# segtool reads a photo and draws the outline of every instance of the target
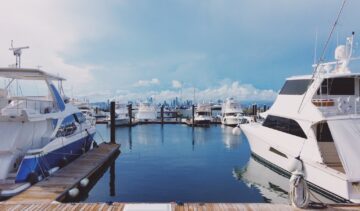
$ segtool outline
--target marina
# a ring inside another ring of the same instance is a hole
[[[223,210],[360,210],[360,74],[360,57],[357,31],[360,2],[353,0],[286,2],[265,0],[190,2],[184,0],[164,1],[99,1],[77,2],[66,0],[57,3],[29,1],[5,1],[0,9],[0,25],[6,30],[1,34],[0,51],[0,177],[0,210],[122,210],[126,211]]]

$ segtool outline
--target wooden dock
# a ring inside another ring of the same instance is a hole
[[[6,203],[27,204],[50,203],[54,201],[61,201],[66,198],[70,189],[78,187],[81,180],[85,178],[89,178],[101,168],[104,164],[110,160],[114,160],[119,154],[119,145],[117,144],[102,143],[98,147],[91,150],[66,166],[45,179],[35,184],[28,189],[18,195],[15,196],[6,201]]]
[[[186,203],[181,205],[174,203],[161,203],[153,204],[137,203],[139,204],[131,203],[114,203],[110,204],[106,203],[44,203],[36,204],[16,203],[2,202],[0,205],[0,210],[11,210],[16,211],[29,210],[40,210],[44,211],[51,210],[85,210],[108,211],[112,210],[125,211],[145,210],[170,211],[185,211],[206,210],[212,211],[216,210],[223,211],[227,210],[236,211],[252,211],[256,210],[273,211],[297,211],[302,210],[293,207],[289,205],[281,204],[255,203]],[[333,210],[337,211],[350,210],[360,210],[360,205],[348,206],[329,206],[323,210]]]

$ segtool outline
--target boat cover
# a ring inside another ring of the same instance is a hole
[[[360,169],[359,165],[360,159],[360,119],[345,119],[343,120],[329,120],[328,123],[331,133],[333,137],[336,148],[343,166],[346,173],[347,179],[351,182],[360,181]]]

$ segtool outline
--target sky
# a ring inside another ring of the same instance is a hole
[[[310,74],[315,55],[315,45],[317,60],[322,49],[342,3],[340,0],[271,0],[170,0],[64,0],[60,1],[52,0],[45,1],[39,0],[3,0],[0,9],[0,66],[6,67],[14,63],[15,58],[8,49],[12,39],[15,46],[31,46],[22,54],[22,67],[39,67],[44,70],[67,78],[65,85],[67,94],[72,97],[88,98],[92,101],[98,101],[114,98],[122,100],[143,100],[151,96],[159,101],[176,97],[192,99],[195,90],[196,98],[204,100],[221,99],[232,96],[240,100],[274,100],[286,77],[302,74]],[[326,60],[332,60],[334,49],[338,43],[343,43],[346,37],[353,31],[360,33],[359,14],[360,0],[348,0],[325,56]],[[359,40],[356,36],[355,43]]]

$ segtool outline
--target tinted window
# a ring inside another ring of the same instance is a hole
[[[337,95],[354,95],[355,93],[355,79],[353,78],[332,78],[328,79],[324,79],[321,86],[318,91],[318,94]]]
[[[295,121],[294,120],[276,116],[268,115],[266,119],[263,124],[263,126],[271,128],[277,130],[293,135],[304,138],[307,138],[305,134],[299,124]]]
[[[86,119],[83,113],[79,112],[75,114],[74,113],[75,120],[79,123],[81,124],[82,123],[86,121]]]
[[[76,131],[77,127],[76,127],[74,115],[70,115],[65,118],[64,119],[59,128],[57,132],[56,137],[61,137],[68,136],[72,134]]]
[[[304,79],[302,80],[287,80],[282,88],[280,92],[280,94],[287,95],[300,95],[304,94],[313,81],[309,79]]]
[[[331,134],[330,130],[327,123],[325,122],[323,123],[319,123],[316,127],[316,133],[317,141],[320,142],[333,142],[333,138]]]

